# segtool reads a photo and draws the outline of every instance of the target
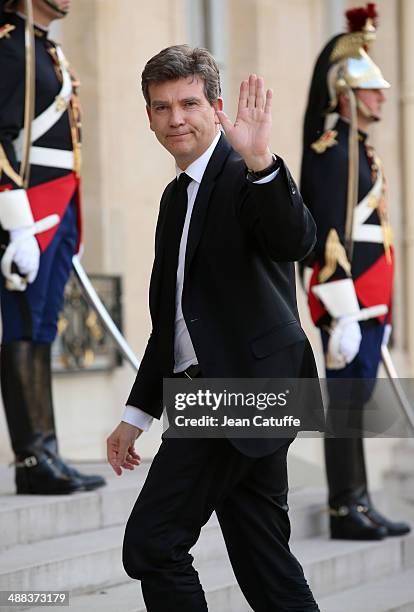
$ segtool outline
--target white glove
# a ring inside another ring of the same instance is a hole
[[[382,341],[382,346],[387,346],[389,342],[392,331],[392,325],[390,324],[386,324],[384,328],[384,331]]]
[[[326,357],[326,364],[329,369],[342,369],[355,358],[359,351],[362,336],[359,323],[352,318],[344,316],[338,319],[334,325],[328,343],[328,349]]]
[[[13,258],[13,261],[17,266],[21,274],[27,277],[27,282],[32,283],[35,279],[38,273],[40,257],[40,248],[36,239],[33,235],[29,235],[26,239],[22,240],[19,243],[16,248],[16,252]],[[27,228],[18,228],[10,231],[10,238],[11,242],[17,241],[27,230]]]

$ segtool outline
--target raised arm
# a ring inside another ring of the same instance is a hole
[[[247,80],[241,81],[237,115],[234,125],[223,111],[217,111],[217,115],[225,132],[227,138],[235,151],[239,153],[250,170],[261,171],[272,164],[273,159],[269,144],[272,121],[271,109],[272,103],[272,90],[268,89],[265,94],[264,79],[252,73]]]

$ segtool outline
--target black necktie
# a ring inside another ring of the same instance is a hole
[[[174,363],[174,336],[176,292],[176,284],[179,250],[188,203],[187,188],[192,179],[186,173],[181,173],[176,183],[168,208],[164,236],[163,261],[161,284],[159,316],[159,345],[163,358],[165,368],[172,371]]]

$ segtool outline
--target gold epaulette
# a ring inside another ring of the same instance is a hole
[[[10,32],[12,32],[15,28],[15,26],[10,24],[4,24],[4,25],[0,27],[0,39],[5,38],[10,38]]]
[[[325,282],[335,273],[338,264],[349,277],[351,274],[351,265],[348,259],[345,249],[340,240],[336,230],[333,227],[328,234],[325,245],[325,264],[322,268],[319,273],[318,279],[321,284]]]
[[[325,152],[329,148],[338,144],[338,142],[336,139],[338,132],[335,130],[326,130],[320,137],[320,138],[311,144],[311,147],[316,153],[321,154]]]
[[[5,153],[3,146],[0,143],[0,179],[3,172],[7,176],[18,186],[21,187],[23,184],[21,176],[14,170],[9,161]]]

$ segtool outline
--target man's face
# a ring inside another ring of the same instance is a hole
[[[382,106],[386,99],[383,90],[379,89],[359,89],[356,91],[356,95],[359,100],[368,107],[374,117],[379,120],[382,118]]]
[[[64,17],[68,13],[70,8],[71,0],[33,0],[33,5],[35,9],[40,12],[46,17],[52,20]]]
[[[222,101],[220,97],[212,106],[204,95],[204,81],[199,77],[190,76],[171,81],[151,84],[149,88],[150,105],[147,109],[151,129],[155,134],[160,143],[168,150],[175,159],[178,166],[184,170],[208,148],[217,132],[217,125],[219,121],[215,112],[222,109]]]

